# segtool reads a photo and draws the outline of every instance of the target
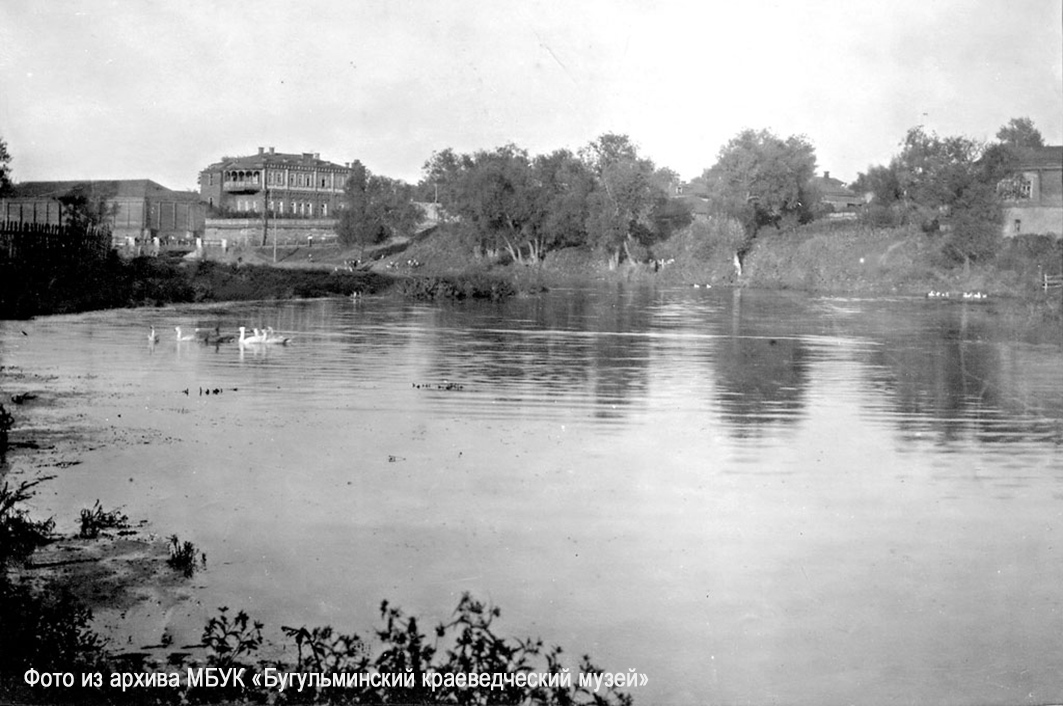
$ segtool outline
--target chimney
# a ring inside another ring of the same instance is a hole
[[[313,156],[315,160],[319,160],[320,158],[320,153],[314,153]]]
[[[830,172],[828,171],[824,171],[824,179],[830,179]]]
[[[269,154],[271,155],[275,154],[275,149],[272,145],[270,148],[269,146]]]
[[[264,147],[260,146],[258,148],[258,153],[259,155],[263,155],[265,150],[264,151]]]

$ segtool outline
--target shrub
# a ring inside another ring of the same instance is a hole
[[[50,542],[55,520],[35,521],[30,519],[26,510],[16,506],[30,499],[33,495],[32,488],[53,477],[49,476],[22,482],[12,487],[6,480],[0,488],[0,569],[11,559],[25,559],[36,548]]]

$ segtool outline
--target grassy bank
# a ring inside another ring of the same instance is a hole
[[[744,258],[740,277],[734,265],[734,253],[744,236],[734,222],[701,216],[690,226],[651,250],[657,264],[625,263],[611,272],[603,256],[586,248],[569,248],[549,252],[542,262],[529,265],[510,262],[506,256],[475,258],[458,233],[443,228],[431,238],[411,246],[402,256],[420,263],[419,272],[482,275],[507,279],[519,291],[596,282],[649,282],[671,286],[712,285],[794,290],[834,294],[923,296],[932,291],[953,293],[982,292],[994,298],[1021,299],[1058,314],[1061,295],[1058,289],[1047,294],[1041,288],[1041,273],[1060,274],[1063,269],[1063,242],[1046,236],[1026,235],[1004,240],[995,256],[965,265],[948,260],[941,235],[927,234],[916,228],[876,228],[853,222],[821,221],[788,231],[762,230]]]
[[[735,269],[734,254],[743,237],[739,226],[726,220],[699,216],[693,224],[651,250],[656,263],[626,263],[611,271],[604,256],[587,248],[567,248],[549,252],[540,264],[513,263],[506,255],[477,257],[457,227],[441,227],[428,236],[369,252],[367,264],[352,269],[349,264],[357,252],[334,245],[280,251],[276,264],[269,249],[245,248],[208,261],[159,258],[120,259],[113,254],[104,260],[73,263],[25,263],[0,265],[0,318],[24,318],[32,315],[179,303],[288,299],[391,292],[417,298],[500,298],[521,292],[598,282],[643,281],[671,286],[714,285],[871,295],[982,292],[990,296],[1022,299],[1059,313],[1059,291],[1046,295],[1041,289],[1041,274],[1058,275],[1063,271],[1063,242],[1047,236],[1026,235],[1005,240],[993,257],[962,265],[946,258],[942,237],[912,228],[876,228],[852,222],[821,221],[789,231],[762,230],[744,258],[741,276]]]
[[[20,319],[39,315],[73,313],[100,309],[161,306],[167,304],[248,301],[345,296],[394,292],[422,299],[445,298],[499,298],[512,293],[508,283],[480,273],[457,274],[444,276],[405,272],[392,274],[369,270],[350,270],[325,264],[289,266],[143,257],[125,261],[113,255],[106,259],[75,264],[49,263],[6,264],[0,268],[0,319]]]

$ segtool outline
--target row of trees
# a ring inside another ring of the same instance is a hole
[[[471,251],[485,255],[507,253],[512,260],[524,263],[540,262],[549,251],[570,246],[586,246],[604,254],[613,269],[624,260],[639,262],[651,257],[652,247],[692,221],[690,202],[673,198],[679,175],[640,155],[637,147],[626,135],[604,134],[575,153],[564,149],[535,157],[514,144],[462,155],[449,148],[436,153],[424,164],[424,178],[414,190],[387,178],[375,176],[358,163],[347,188],[347,205],[341,218],[340,236],[346,244],[373,244],[408,229],[412,215],[406,206],[413,197],[438,203],[466,239]],[[762,227],[811,221],[817,197],[810,185],[816,167],[814,147],[803,137],[780,138],[766,130],[742,132],[721,149],[716,164],[701,176],[713,210],[743,223],[746,242],[734,244],[741,254]]]
[[[515,262],[538,263],[550,250],[577,245],[589,246],[604,253],[613,268],[624,259],[635,261],[645,259],[649,247],[691,221],[690,209],[669,197],[678,181],[677,174],[640,155],[631,140],[625,135],[605,134],[576,153],[563,149],[535,157],[513,144],[463,155],[448,149],[436,153],[426,162],[419,190],[425,199],[438,199],[446,213],[459,219],[474,251],[485,254],[507,252]]]

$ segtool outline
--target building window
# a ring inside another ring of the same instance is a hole
[[[215,174],[211,173],[208,176],[208,183],[209,187],[214,185],[214,175]]]
[[[327,218],[328,216],[328,208],[327,204],[322,203],[320,209],[322,218]]]

